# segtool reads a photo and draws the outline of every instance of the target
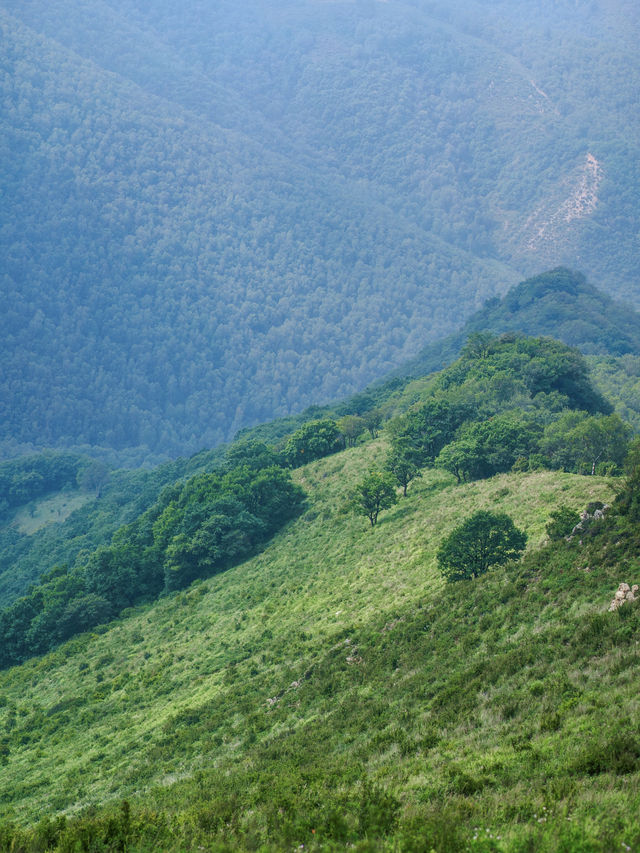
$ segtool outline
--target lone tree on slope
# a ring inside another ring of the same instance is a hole
[[[354,508],[357,513],[365,515],[369,518],[372,528],[377,523],[378,515],[381,510],[389,508],[397,502],[397,495],[393,477],[389,471],[380,472],[371,471],[357,487],[354,498]]]
[[[503,513],[494,513],[487,511],[477,511],[448,535],[442,543],[437,555],[439,567],[448,581],[454,581],[475,578],[484,573],[493,565],[498,565],[519,557],[526,545],[526,534],[517,528],[509,516]]]

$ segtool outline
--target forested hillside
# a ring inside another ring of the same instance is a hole
[[[224,453],[218,451],[208,451],[189,458],[166,463],[151,470],[111,470],[103,463],[94,461],[86,457],[47,453],[34,456],[26,456],[0,465],[0,557],[0,608],[5,606],[25,592],[28,586],[54,565],[73,564],[79,553],[109,542],[114,532],[122,525],[132,521],[154,503],[163,487],[173,484],[177,479],[203,471],[220,463]]]
[[[145,4],[136,0],[18,0],[2,0],[1,214],[3,337],[0,437],[5,455],[34,446],[100,445],[173,455],[230,439],[240,427],[348,394],[414,355],[428,341],[446,334],[483,303],[531,272],[560,263],[588,270],[590,279],[614,295],[636,300],[638,22],[636,9],[625,1],[581,3],[469,2],[331,3],[252,0],[247,4],[186,2]]]
[[[476,332],[466,341],[459,358],[439,373],[381,387],[375,405],[288,422],[265,426],[226,448],[165,465],[153,472],[122,473],[70,454],[36,456],[0,465],[8,519],[26,498],[36,508],[54,487],[91,489],[96,497],[31,554],[42,561],[31,585],[0,608],[0,851],[264,849],[362,849],[497,853],[568,851],[602,853],[640,843],[640,734],[634,712],[637,696],[637,567],[640,481],[640,442],[593,385],[582,353],[552,339]],[[258,439],[269,429],[280,438],[271,447]],[[67,548],[66,562],[47,562],[46,541],[53,559]]]
[[[309,420],[272,448],[255,439],[237,442],[211,468],[172,484],[168,478],[214,461],[209,454],[184,464],[166,465],[140,483],[145,489],[134,506],[144,510],[113,533],[114,507],[100,503],[45,541],[58,545],[48,553],[5,534],[2,556],[7,568],[0,578],[22,593],[9,598],[0,612],[0,669],[48,651],[78,633],[114,619],[126,609],[231,568],[258,550],[304,507],[304,493],[292,485],[287,469],[295,469],[377,436],[382,426],[390,448],[381,470],[372,470],[355,494],[355,504],[375,527],[380,512],[395,504],[397,487],[406,498],[409,485],[433,467],[450,472],[458,483],[479,481],[501,473],[550,469],[586,475],[621,475],[630,446],[631,428],[611,412],[612,406],[591,386],[586,365],[580,353],[550,339],[480,334],[471,336],[460,358],[439,375],[407,385],[400,393],[390,393],[384,405],[364,414]],[[49,457],[34,457],[20,480],[33,479],[39,464]],[[122,511],[131,514],[131,500],[127,494]],[[151,504],[153,488],[166,485]],[[73,535],[83,523],[87,526],[81,538]],[[67,562],[55,562],[56,551],[65,555]]]
[[[629,305],[615,300],[586,280],[585,275],[563,268],[558,268],[525,280],[513,288],[501,299],[495,298],[488,300],[482,308],[470,316],[462,328],[453,334],[424,348],[417,356],[390,373],[389,377],[418,377],[441,369],[457,358],[470,334],[515,332],[527,335],[547,335],[579,349],[584,354],[615,357],[640,355],[640,314]]]

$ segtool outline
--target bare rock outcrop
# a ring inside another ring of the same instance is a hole
[[[609,607],[609,611],[615,611],[627,601],[634,601],[638,596],[639,585],[635,584],[631,587],[626,583],[622,582],[619,586]]]
[[[565,537],[566,541],[572,541],[573,537],[582,533],[594,522],[602,519],[610,508],[610,506],[599,501],[595,501],[588,505],[587,509],[580,513],[580,521],[574,527],[569,535]]]

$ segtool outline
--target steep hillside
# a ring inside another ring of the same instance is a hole
[[[558,339],[586,354],[617,357],[640,355],[640,315],[631,307],[613,299],[606,293],[590,284],[582,274],[563,268],[558,268],[535,276],[520,283],[500,299],[496,298],[487,301],[484,306],[470,317],[459,331],[424,348],[416,357],[393,372],[390,377],[418,377],[439,370],[457,358],[468,337],[476,332],[497,334],[515,332],[527,335],[544,335]]]
[[[441,467],[465,482],[511,471],[550,469],[583,474],[621,474],[632,431],[591,384],[585,360],[579,352],[551,339],[511,335],[493,336],[470,337],[461,357],[442,372],[398,387],[384,385],[376,399],[364,394],[330,410],[264,425],[232,445],[162,466],[153,472],[116,472],[109,481],[106,466],[85,460],[81,481],[99,478],[98,493],[80,509],[43,526],[35,523],[48,505],[68,506],[72,495],[67,489],[9,512],[0,536],[0,667],[16,664],[119,614],[123,609],[231,566],[274,532],[300,508],[285,470],[342,450],[384,430],[392,446],[383,466],[393,484],[405,490],[424,468]],[[67,473],[66,456],[43,454],[0,465],[0,477],[8,500],[26,500],[25,489],[30,482],[39,495],[43,487],[38,471]]]
[[[295,475],[309,495],[309,509],[252,560],[90,635],[82,636],[51,654],[0,675],[3,765],[0,769],[3,844],[11,844],[10,820],[25,825],[62,811],[76,815],[87,806],[114,804],[114,818],[88,813],[81,824],[41,824],[39,832],[67,839],[102,835],[107,850],[129,832],[132,849],[183,849],[225,840],[234,848],[253,849],[268,841],[278,849],[363,838],[413,838],[420,825],[436,849],[457,850],[471,843],[475,825],[495,835],[545,837],[551,830],[536,819],[550,810],[555,828],[594,834],[611,802],[633,804],[636,764],[609,769],[603,756],[594,776],[585,749],[596,750],[614,690],[620,737],[636,737],[624,719],[633,699],[630,678],[638,661],[606,650],[630,639],[614,633],[625,613],[602,615],[622,575],[618,567],[596,562],[577,542],[537,558],[550,511],[562,503],[581,509],[589,500],[609,500],[612,486],[604,479],[546,472],[507,475],[459,487],[443,472],[429,472],[373,530],[347,508],[354,481],[384,454],[381,440],[302,467]],[[481,506],[507,511],[529,535],[529,557],[522,566],[496,570],[474,584],[442,585],[434,555],[444,533]],[[558,760],[558,746],[578,776],[572,781]],[[586,808],[593,819],[593,832],[578,822]]]
[[[180,5],[134,0],[2,0],[2,206],[0,234],[4,295],[1,438],[4,455],[29,446],[103,445],[147,454],[191,452],[232,437],[237,429],[353,392],[411,356],[427,341],[448,333],[488,297],[501,294],[525,274],[560,263],[585,269],[608,292],[637,302],[637,12],[624,0],[583,3],[468,2],[334,3],[252,0],[248,4],[185,2]]]
[[[155,502],[162,488],[185,476],[214,467],[222,460],[223,451],[207,451],[188,459],[179,459],[150,470],[104,470],[99,490],[85,482],[83,488],[77,488],[74,468],[71,484],[67,481],[61,489],[53,490],[51,482],[44,494],[33,492],[22,496],[24,501],[0,514],[0,610],[17,598],[46,571],[56,565],[72,565],[81,552],[88,552],[108,542],[119,527],[132,521]],[[57,458],[55,454],[44,454],[33,457],[25,457],[0,465],[0,503],[6,500],[6,473],[24,469],[26,481],[49,460]],[[79,456],[77,460],[90,467],[95,463]]]

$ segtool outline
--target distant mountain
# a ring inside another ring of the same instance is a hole
[[[183,454],[229,439],[240,428],[354,392],[415,354],[422,344],[450,333],[489,297],[500,295],[528,274],[560,264],[583,269],[611,294],[637,303],[640,118],[636,106],[640,80],[638,11],[628,0],[529,3],[524,0],[359,2],[183,0],[178,7],[167,0],[0,0],[0,194],[1,317],[0,452],[8,456],[33,446],[139,448],[138,457]]]
[[[534,336],[544,335],[555,338],[590,355],[613,356],[640,355],[640,315],[633,308],[614,299],[589,283],[582,274],[563,268],[558,268],[523,281],[500,299],[494,297],[469,318],[461,330],[427,346],[413,359],[393,372],[390,377],[419,377],[438,370],[455,360],[469,336],[475,333],[490,332],[496,334],[516,332]]]

